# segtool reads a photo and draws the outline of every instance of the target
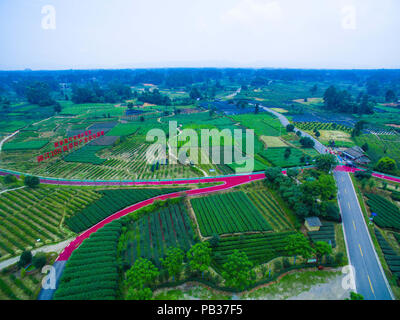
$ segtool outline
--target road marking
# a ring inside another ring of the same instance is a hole
[[[374,290],[369,276],[368,274],[368,278],[372,293],[374,294]]]
[[[353,221],[353,225],[355,230],[357,230],[355,224],[354,219]]]
[[[351,209],[350,202],[348,202],[348,206],[350,210]]]
[[[359,243],[359,247],[361,255],[362,257],[363,255],[363,253],[360,245]]]
[[[347,193],[347,188],[346,189],[345,187],[344,192]]]

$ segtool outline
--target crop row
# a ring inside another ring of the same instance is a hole
[[[375,234],[377,238],[379,245],[381,248],[385,259],[391,272],[396,276],[397,276],[397,279],[400,279],[400,257],[393,249],[386,240],[378,229],[375,229]]]
[[[99,192],[101,197],[90,205],[86,207],[73,216],[66,220],[66,223],[71,230],[77,233],[83,231],[96,224],[110,215],[128,206],[147,199],[163,194],[180,191],[183,189],[177,189],[167,188],[165,189],[130,189],[104,190]]]
[[[272,229],[260,212],[250,200],[245,193],[242,191],[197,198],[191,200],[192,205],[198,221],[201,233],[205,236],[211,236],[214,234],[221,234],[256,231],[271,231]]]
[[[287,252],[286,248],[287,244],[287,239],[289,235],[294,234],[294,232],[284,232],[280,233],[268,233],[248,235],[232,236],[233,237],[222,238],[219,242],[217,247],[213,248],[213,255],[214,259],[218,265],[222,265],[228,257],[236,249],[245,252],[249,259],[255,263],[265,263],[279,256],[287,256]]]
[[[319,241],[323,241],[329,243],[334,248],[336,247],[335,228],[333,223],[325,223],[320,227],[319,231],[312,231],[308,232],[308,235],[313,242]]]
[[[54,300],[69,300],[116,299],[118,294],[118,278],[117,255],[117,245],[121,232],[122,226],[121,222],[117,220],[105,226],[85,240],[79,248],[74,251],[67,263],[58,288],[54,296]]]
[[[308,131],[321,130],[338,130],[346,132],[351,132],[352,128],[348,126],[343,125],[332,122],[324,122],[326,123],[318,122],[294,122],[295,127],[299,128],[299,129]]]
[[[94,200],[97,196],[95,192],[90,191],[86,192],[77,191],[76,189],[62,188],[58,189],[41,187],[37,189],[19,189],[4,193],[0,195],[0,256],[13,255],[24,250],[28,247],[35,247],[38,245],[61,240],[68,235],[60,228],[63,218],[68,216],[84,207]]]
[[[156,211],[146,216],[135,222],[131,222],[128,227],[129,239],[124,253],[125,259],[129,265],[133,265],[135,261],[138,257],[142,257],[151,260],[158,266],[160,265],[160,258],[164,258],[167,248],[172,247],[178,247],[185,251],[189,250],[194,243],[194,233],[186,210],[183,204],[179,204],[166,207]]]
[[[383,228],[392,228],[400,230],[400,209],[394,204],[385,198],[379,195],[373,194],[366,194],[368,199],[367,203],[370,208],[371,212],[377,214],[373,217],[375,223],[379,226]]]

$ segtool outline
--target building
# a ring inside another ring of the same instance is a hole
[[[322,224],[319,218],[317,217],[309,217],[305,219],[305,227],[306,227],[308,231],[319,231],[319,230],[322,225]]]
[[[370,163],[370,159],[366,156],[363,149],[357,146],[353,146],[355,147],[344,149],[346,150],[342,151],[342,156],[346,159],[353,161],[356,163],[363,165],[366,165]]]

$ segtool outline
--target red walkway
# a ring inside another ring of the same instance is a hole
[[[228,189],[240,185],[262,179],[264,179],[264,174],[253,174],[251,175],[244,175],[220,178],[213,178],[200,180],[196,179],[173,181],[147,182],[136,182],[130,184],[141,185],[160,185],[183,184],[192,184],[216,182],[223,182],[222,184],[214,186],[190,190],[183,192],[177,192],[158,196],[142,201],[115,213],[100,222],[82,233],[71,242],[58,257],[56,261],[63,261],[68,260],[74,250],[87,238],[105,225],[137,210],[151,204],[156,200],[165,200],[169,198],[175,198],[180,196],[184,193],[191,195],[196,195],[206,193],[210,193]]]
[[[378,178],[394,182],[400,183],[400,178],[378,173],[372,173],[372,176]],[[353,173],[357,171],[364,171],[362,170],[357,168],[353,168],[345,166],[337,166],[335,170],[340,171],[351,172]]]

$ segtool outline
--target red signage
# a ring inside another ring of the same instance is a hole
[[[92,135],[90,130],[83,133],[55,142],[54,143],[54,147],[57,148],[50,152],[46,152],[45,154],[37,156],[37,162],[39,163],[50,158],[55,156],[63,152],[71,150],[75,147],[77,147],[83,143],[86,143],[92,140],[104,135],[104,131],[100,131]],[[78,139],[80,141],[74,141]]]

